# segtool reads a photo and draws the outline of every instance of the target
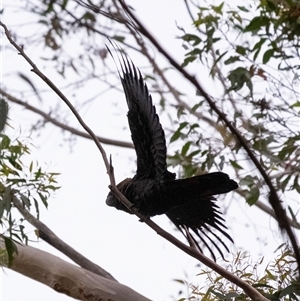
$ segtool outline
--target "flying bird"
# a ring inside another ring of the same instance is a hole
[[[166,162],[167,152],[164,130],[161,125],[146,84],[143,79],[140,71],[126,55],[121,53],[119,74],[128,106],[128,122],[137,157],[137,170],[133,178],[126,178],[117,185],[118,190],[143,214],[150,217],[158,215],[165,214],[186,237],[191,242],[197,246],[202,253],[200,242],[206,246],[214,260],[216,259],[213,249],[217,250],[224,259],[220,244],[229,252],[228,248],[219,235],[226,237],[229,241],[234,242],[226,230],[224,220],[215,201],[214,195],[227,193],[237,188],[237,183],[229,178],[227,174],[220,172],[209,173],[185,179],[176,179],[176,175],[168,171]],[[106,201],[107,205],[132,214],[132,212],[109,191]],[[108,47],[109,54],[114,58],[111,52]]]

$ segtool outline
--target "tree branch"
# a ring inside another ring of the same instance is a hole
[[[39,230],[39,237],[55,248],[60,251],[80,266],[85,269],[93,273],[110,280],[117,281],[112,275],[88,259],[74,249],[63,241],[43,223],[36,218],[26,209],[24,207],[20,201],[14,195],[13,200],[14,205],[28,222]]]
[[[72,298],[85,301],[98,300],[109,301],[149,301],[151,300],[141,295],[130,288],[115,281],[102,277],[82,268],[76,266],[48,253],[32,247],[20,244],[16,244],[18,252],[14,257],[12,264],[9,268],[6,256],[1,256],[0,266],[4,266],[11,269],[32,279],[44,284],[58,292],[66,295]],[[0,251],[6,250],[4,241],[0,237]]]
[[[45,119],[46,122],[49,122],[62,129],[83,138],[92,139],[90,135],[89,134],[76,129],[58,121],[58,120],[52,117],[51,118],[51,113],[47,113],[17,98],[6,92],[2,89],[0,87],[0,94],[4,97],[5,97],[10,101],[22,106],[26,109],[35,113],[41,116]],[[102,143],[115,146],[129,148],[133,148],[133,144],[129,142],[126,142],[110,139],[97,136],[97,140]]]
[[[277,217],[273,209],[261,201],[259,200],[257,200],[254,205],[267,214],[272,217],[278,222]],[[294,220],[287,216],[288,221],[291,227],[295,228],[296,229],[300,229],[300,223],[299,223],[295,220]],[[246,193],[242,190],[240,189],[236,189],[235,192],[244,197]]]

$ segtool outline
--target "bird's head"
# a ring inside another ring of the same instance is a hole
[[[111,207],[115,207],[116,209],[124,211],[129,213],[133,213],[111,192],[110,191],[106,199],[106,204]],[[127,178],[121,182],[117,185],[118,190],[123,194],[126,195],[126,192],[127,188],[131,181],[131,178]]]

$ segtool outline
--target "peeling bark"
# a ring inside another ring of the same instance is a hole
[[[89,301],[93,300],[98,301],[149,301],[151,300],[141,295],[130,288],[117,282],[107,279],[65,261],[51,254],[33,247],[17,244],[18,254],[14,254],[12,266],[8,267],[8,261],[5,257],[0,258],[0,265],[11,269],[21,274],[46,285],[58,292],[78,300]],[[0,250],[5,250],[4,240],[0,239]]]

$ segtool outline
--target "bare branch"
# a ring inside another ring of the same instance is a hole
[[[13,199],[13,203],[14,205],[24,217],[28,222],[38,229],[39,233],[39,237],[55,248],[60,251],[80,266],[85,269],[93,273],[110,280],[117,281],[112,275],[88,259],[74,249],[63,241],[43,223],[34,217],[29,211],[25,209],[21,202],[14,196]]]
[[[255,204],[255,206],[256,206],[266,213],[271,216],[278,222],[276,215],[273,209],[268,206],[262,202],[258,200]],[[290,219],[292,218],[287,217],[289,223],[291,227],[298,229],[300,229],[300,225],[297,221]]]
[[[41,110],[36,107],[29,104],[17,98],[6,92],[2,89],[0,87],[0,94],[5,97],[10,101],[22,106],[26,109],[35,113],[41,116],[45,119],[46,122],[49,122],[62,129],[83,138],[92,139],[90,135],[89,134],[82,131],[76,129],[58,121],[56,118],[51,117],[51,113],[47,113]],[[98,141],[101,143],[111,145],[128,148],[133,148],[133,144],[129,142],[120,141],[101,137],[97,136]]]
[[[273,209],[261,201],[259,200],[257,200],[254,205],[270,216],[273,217],[278,223],[277,217]],[[300,224],[295,220],[294,220],[287,216],[288,221],[291,227],[292,227],[296,229],[300,229]],[[234,191],[245,198],[245,193],[243,190],[239,189],[238,189]]]
[[[66,295],[72,298],[85,301],[95,300],[134,301],[149,301],[151,300],[141,295],[130,288],[115,281],[102,277],[82,268],[78,267],[44,251],[28,246],[17,244],[18,253],[14,257],[12,266],[8,267],[8,262],[3,255],[1,258],[0,266],[4,266],[30,278],[44,284],[58,292]],[[0,238],[0,251],[6,250],[4,241]]]

